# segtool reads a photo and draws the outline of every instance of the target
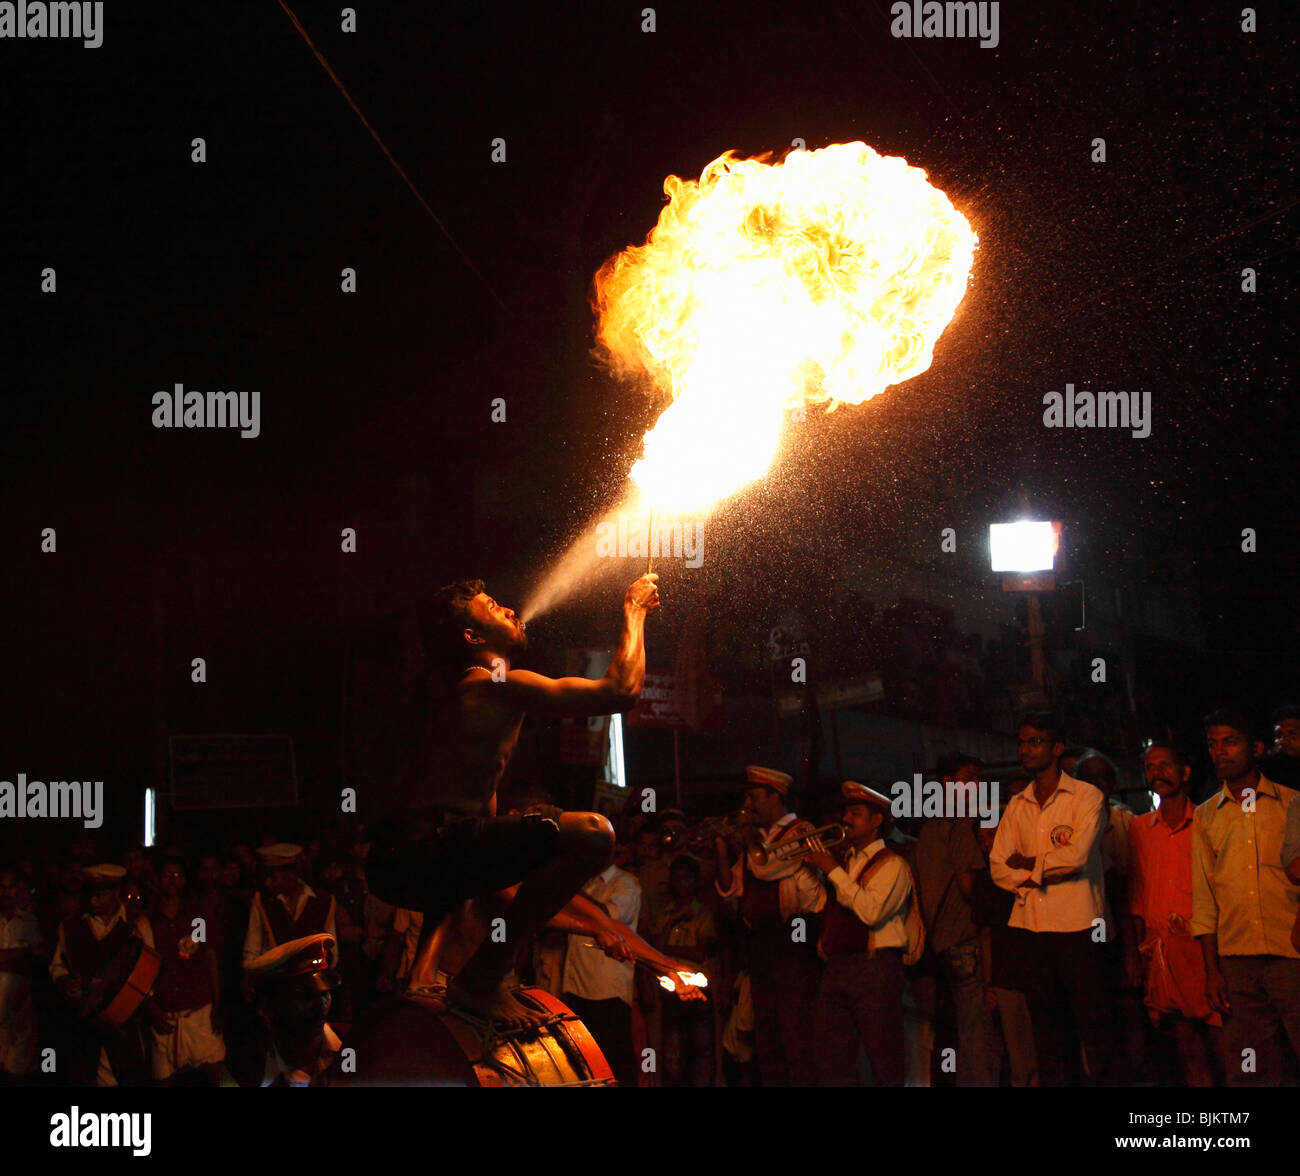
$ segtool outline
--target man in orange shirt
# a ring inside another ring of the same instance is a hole
[[[1153,742],[1145,752],[1144,763],[1148,786],[1160,798],[1157,811],[1134,818],[1130,828],[1130,910],[1134,917],[1145,979],[1145,1003],[1152,1023],[1172,1028],[1177,1044],[1183,1079],[1187,1086],[1213,1086],[1211,1055],[1222,1056],[1222,1016],[1210,1007],[1206,994],[1206,970],[1200,947],[1189,929],[1193,918],[1192,841],[1193,808],[1186,788],[1192,771],[1182,753],[1167,742]]]

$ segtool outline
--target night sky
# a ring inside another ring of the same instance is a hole
[[[1242,33],[1239,4],[1002,3],[997,49],[969,40],[894,39],[888,3],[656,4],[656,31],[642,33],[642,4],[357,5],[358,32],[340,32],[338,4],[294,3],[303,25],[443,226],[420,206],[274,0],[259,3],[107,4],[102,48],[58,41],[0,41],[0,183],[6,242],[0,273],[5,328],[1,513],[6,541],[0,774],[153,780],[166,731],[296,731],[303,775],[337,783],[341,668],[350,656],[391,654],[396,614],[423,590],[459,574],[483,575],[498,598],[517,602],[585,520],[618,497],[641,435],[661,408],[594,365],[588,287],[600,263],[654,226],[667,174],[691,176],[729,147],[746,156],[857,140],[923,168],[969,219],[981,239],[969,291],[926,374],[790,434],[776,472],[712,532],[707,584],[731,626],[763,629],[787,601],[825,591],[820,563],[932,559],[940,526],[957,528],[961,558],[980,565],[985,524],[1014,516],[1020,503],[1067,524],[1067,548],[1085,576],[1136,549],[1154,573],[1196,595],[1213,675],[1260,706],[1295,690],[1296,472],[1291,360],[1295,352],[1295,13],[1286,5],[1258,5],[1259,32]],[[152,428],[151,395],[179,381],[195,390],[260,389],[262,434]],[[1151,392],[1152,434],[1043,428],[1043,394],[1065,386]],[[616,595],[584,601],[602,621],[584,640],[610,640]],[[570,632],[558,622],[539,663],[553,663]],[[192,656],[209,658],[209,684],[189,683]],[[339,553],[343,526],[358,528],[358,554]],[[58,554],[40,553],[41,528],[57,528]],[[342,267],[357,269],[357,294],[340,293]],[[57,270],[57,294],[39,290],[44,267]],[[207,163],[190,162],[193,137],[206,139]],[[507,400],[507,423],[489,420],[496,396]],[[1244,527],[1256,529],[1258,551],[1241,552]],[[1257,270],[1258,292],[1241,291],[1244,268]],[[506,163],[490,160],[496,136],[507,140]],[[1107,163],[1090,161],[1096,137],[1106,139]],[[676,574],[665,572],[665,626]]]

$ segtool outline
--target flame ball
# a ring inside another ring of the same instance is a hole
[[[786,409],[805,404],[857,404],[929,368],[936,343],[963,298],[978,241],[968,222],[921,169],[857,142],[792,153],[780,164],[725,153],[706,167],[697,182],[670,175],[663,186],[669,200],[645,242],[610,258],[596,274],[597,354],[619,376],[644,377],[673,399],[650,432],[631,476],[657,510],[697,510],[765,475],[776,453]]]

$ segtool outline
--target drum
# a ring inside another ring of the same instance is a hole
[[[127,1022],[149,995],[160,970],[161,958],[157,952],[138,939],[132,938],[112,959],[82,1006],[82,1015],[110,1028],[118,1028]]]
[[[524,988],[514,994],[523,1002],[550,1015],[539,1030],[528,1035],[483,1033],[481,1026],[451,1012],[440,998],[417,994],[392,1003],[366,1017],[346,1045],[355,1046],[356,1074],[345,1075],[343,1084],[362,1086],[616,1086],[611,1070],[593,1037],[579,1018],[557,998],[538,988]]]

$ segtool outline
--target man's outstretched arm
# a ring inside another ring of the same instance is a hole
[[[682,961],[674,959],[657,950],[628,926],[610,917],[599,904],[583,894],[578,894],[545,925],[549,928],[593,937],[606,954],[616,959],[638,961],[651,965],[674,981],[676,995],[688,999],[703,999],[701,989],[683,984],[676,973],[682,969]]]
[[[659,606],[657,574],[650,573],[636,580],[628,590],[624,602],[624,622],[619,644],[606,674],[600,679],[569,677],[556,679],[524,670],[509,670],[504,684],[515,704],[524,711],[557,717],[576,717],[627,712],[635,706],[644,682],[645,664],[644,628],[646,616]]]

